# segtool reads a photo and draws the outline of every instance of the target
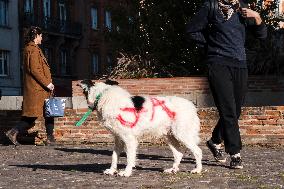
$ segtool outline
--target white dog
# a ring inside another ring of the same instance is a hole
[[[104,173],[110,175],[117,173],[117,165],[120,154],[125,147],[127,158],[127,165],[124,171],[120,171],[117,175],[128,177],[132,174],[132,170],[135,166],[136,158],[136,153],[138,145],[138,139],[140,135],[150,134],[156,137],[164,136],[173,153],[174,159],[173,167],[164,171],[167,173],[176,173],[179,169],[178,167],[183,155],[180,149],[180,143],[184,145],[191,150],[196,160],[196,168],[191,171],[191,173],[200,173],[202,169],[202,150],[198,147],[199,139],[200,123],[194,103],[182,98],[173,96],[158,96],[154,97],[148,96],[132,96],[129,92],[114,84],[118,84],[117,82],[108,80],[105,83],[101,82],[95,84],[89,80],[84,80],[79,83],[87,98],[88,104],[97,110],[98,116],[104,127],[108,129],[114,136],[115,141],[115,145],[112,157],[112,161],[110,169],[105,170]]]

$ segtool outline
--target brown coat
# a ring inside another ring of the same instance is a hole
[[[44,100],[49,97],[50,93],[49,89],[47,87],[52,81],[51,77],[50,68],[45,57],[44,56],[41,50],[34,42],[29,42],[25,47],[23,53],[23,84],[24,88],[23,93],[23,103],[22,116],[33,117],[43,117],[43,112]]]

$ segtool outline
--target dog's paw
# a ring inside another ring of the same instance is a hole
[[[123,177],[127,177],[131,176],[132,172],[133,171],[120,171],[118,174],[118,175]]]
[[[192,172],[189,172],[193,174],[197,174],[201,173],[202,169],[198,168],[196,168],[190,171]]]
[[[106,169],[104,172],[105,175],[113,175],[117,173],[117,170],[115,169]]]
[[[179,171],[179,168],[172,168],[164,170],[164,173],[175,174]]]

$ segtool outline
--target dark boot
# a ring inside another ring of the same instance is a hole
[[[17,136],[19,132],[17,129],[13,128],[11,129],[5,133],[6,135],[9,139],[15,146],[19,146],[20,144],[17,140]]]
[[[13,128],[5,133],[6,135],[15,146],[20,145],[20,144],[17,140],[17,135],[20,135],[24,133],[33,126],[36,119],[36,117],[22,117],[20,122]]]
[[[51,136],[47,136],[47,140],[45,141],[45,145],[48,146],[55,146],[56,145],[56,141],[53,135]]]
[[[48,121],[48,123],[46,123],[46,128],[47,139],[45,143],[47,146],[52,146],[56,145],[56,142],[54,136],[54,122],[52,122],[53,120],[50,121],[50,120],[45,121],[47,122]]]

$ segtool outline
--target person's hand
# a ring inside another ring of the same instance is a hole
[[[51,83],[46,87],[52,91],[54,90],[54,85]]]
[[[262,20],[258,12],[252,10],[247,8],[241,8],[241,13],[244,18],[254,18],[256,22],[256,25],[260,25],[262,22]]]

